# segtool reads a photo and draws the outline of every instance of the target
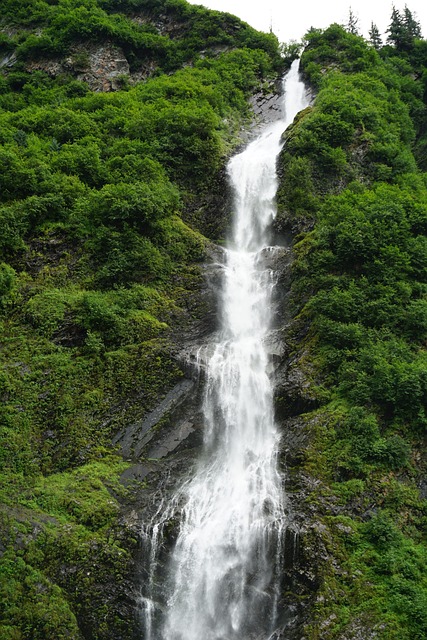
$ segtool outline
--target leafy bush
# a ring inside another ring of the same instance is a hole
[[[0,263],[0,308],[5,306],[13,291],[15,286],[16,280],[16,273],[14,269],[8,265],[4,263]]]
[[[49,581],[40,570],[34,568],[21,558],[5,554],[0,563],[0,592],[2,601],[0,631],[2,638],[9,640],[17,640],[23,637],[21,631],[31,628],[31,635],[34,640],[79,640],[80,634],[76,619],[61,589]]]
[[[427,590],[424,543],[426,503],[418,490],[424,474],[419,452],[427,424],[427,364],[425,352],[427,190],[425,178],[418,169],[411,147],[425,129],[425,106],[419,98],[426,95],[420,79],[425,72],[427,57],[412,59],[409,53],[399,57],[389,46],[375,52],[363,39],[334,24],[324,31],[310,30],[301,63],[306,76],[319,92],[312,107],[302,112],[285,135],[285,145],[278,163],[284,176],[278,194],[279,212],[277,226],[297,234],[292,272],[292,298],[296,315],[294,353],[303,353],[299,363],[322,407],[304,419],[314,441],[307,448],[306,470],[322,481],[309,502],[316,505],[327,530],[323,540],[332,557],[334,567],[323,565],[322,606],[316,609],[315,622],[305,630],[307,636],[351,637],[358,628],[390,640],[424,638],[426,631],[425,605]]]

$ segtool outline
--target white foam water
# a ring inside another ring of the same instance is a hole
[[[304,87],[300,79],[296,60],[284,81],[283,112],[280,119],[267,127],[244,151],[231,159],[228,169],[234,196],[235,217],[230,247],[225,253],[224,282],[221,300],[222,325],[219,339],[206,360],[206,384],[203,409],[205,425],[203,453],[193,476],[178,491],[173,502],[180,520],[179,531],[170,562],[165,612],[155,631],[151,619],[152,602],[145,605],[146,625],[146,640],[239,640],[253,638],[268,638],[276,623],[283,555],[282,546],[286,524],[284,489],[277,463],[279,435],[274,419],[272,383],[268,375],[269,358],[264,345],[271,326],[274,274],[263,265],[263,251],[267,243],[268,231],[275,214],[276,160],[282,144],[281,135],[300,110],[308,104]]]

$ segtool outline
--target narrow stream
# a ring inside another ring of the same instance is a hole
[[[175,515],[180,520],[179,533],[170,561],[166,604],[157,629],[150,616],[152,605],[148,597],[145,602],[146,640],[232,640],[267,639],[277,625],[277,605],[279,597],[283,555],[282,544],[286,522],[283,483],[277,465],[279,434],[274,421],[272,384],[268,374],[269,358],[264,344],[271,325],[272,293],[275,281],[274,274],[263,265],[263,257],[268,250],[268,231],[275,214],[274,198],[277,188],[276,159],[281,147],[281,134],[308,102],[295,61],[285,79],[282,112],[279,121],[267,126],[256,140],[230,161],[228,171],[234,194],[234,225],[224,266],[224,284],[220,302],[222,317],[221,331],[206,364],[206,385],[204,401],[204,449],[193,476],[180,488],[174,501],[179,506]],[[155,526],[154,536],[160,535]]]

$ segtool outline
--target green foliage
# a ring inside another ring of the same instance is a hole
[[[8,640],[20,640],[28,636],[28,631],[35,640],[77,640],[81,638],[76,619],[64,594],[60,588],[49,581],[41,571],[28,564],[20,557],[16,558],[6,553],[0,561],[0,594],[1,598],[0,613],[1,618],[0,627],[1,637]]]
[[[403,14],[400,12],[393,6],[390,24],[387,31],[388,35],[387,42],[395,46],[400,51],[407,51],[411,49],[414,43],[414,38],[421,38],[421,30],[420,25],[413,15],[409,8],[405,4],[405,8]]]
[[[357,404],[363,402],[375,405],[386,419],[409,420],[413,428],[425,426],[424,400],[426,391],[424,372],[425,359],[422,351],[418,353],[416,345],[423,345],[424,336],[425,290],[416,275],[422,272],[415,266],[426,259],[424,244],[419,245],[420,251],[414,250],[414,240],[420,236],[412,231],[415,221],[427,220],[427,209],[423,201],[414,203],[413,193],[401,188],[379,185],[373,189],[357,193],[352,190],[345,191],[340,195],[327,198],[319,212],[319,220],[315,233],[315,248],[304,267],[317,291],[311,298],[307,306],[316,316],[314,322],[322,342],[322,359],[334,374],[339,389]],[[336,274],[332,281],[320,269],[333,269]],[[405,343],[406,338],[411,338],[411,346]],[[320,262],[322,256],[329,257]]]
[[[312,159],[311,173],[319,192],[335,192],[356,179],[365,182],[375,180],[394,181],[401,173],[415,171],[415,163],[405,144],[412,142],[414,138],[414,128],[405,103],[410,101],[413,109],[418,109],[419,99],[415,97],[417,90],[410,81],[402,80],[400,76],[381,63],[377,53],[360,38],[346,32],[335,24],[323,33],[308,34],[309,43],[302,57],[304,71],[312,83],[322,85],[314,108],[309,110],[290,134],[282,162],[289,163],[288,156]],[[333,65],[333,71],[323,76],[319,73],[322,65]],[[400,98],[397,88],[405,86]],[[284,193],[284,206],[289,206]],[[321,39],[321,44],[316,46],[317,39]]]
[[[303,44],[294,40],[291,40],[287,43],[281,44],[281,53],[285,63],[286,67],[290,67],[291,63],[299,57],[303,48]]]
[[[97,267],[95,277],[95,283],[102,288],[123,285],[133,281],[138,282],[162,281],[172,273],[172,263],[169,256],[157,248],[149,238],[143,237],[130,228],[125,227],[122,232],[113,231],[107,227],[101,226],[96,231],[90,242],[96,262]]]
[[[147,304],[147,294],[151,295],[150,289],[136,286],[132,289],[123,291],[119,289],[107,292],[58,289],[49,289],[33,296],[27,303],[25,312],[27,320],[43,336],[54,340],[63,331],[72,327],[76,335],[76,344],[87,335],[97,335],[102,342],[103,348],[150,340],[158,336],[167,326],[150,313],[151,304]],[[161,299],[163,304],[158,304],[153,313],[164,312],[167,302]]]
[[[14,269],[8,265],[4,263],[0,263],[0,308],[4,309],[10,299],[12,294],[15,287],[16,279],[16,273]]]
[[[341,561],[341,576],[332,571],[322,595],[326,600],[323,611],[319,606],[317,612],[318,623],[312,626],[314,633],[308,637],[316,637],[316,633],[321,627],[322,613],[333,617],[335,623],[333,628],[329,628],[325,638],[335,638],[350,633],[355,624],[367,630],[374,630],[380,638],[396,640],[416,638],[420,640],[424,637],[426,630],[425,603],[427,588],[425,575],[426,547],[404,537],[391,514],[387,509],[380,509],[363,524],[344,516],[329,516],[326,521],[330,532],[329,545]],[[328,593],[339,588],[339,600],[333,608],[327,603]]]
[[[8,548],[0,563],[1,638],[90,638],[94,640],[133,636],[134,616],[123,612],[133,571],[130,555],[120,544],[128,534],[118,522],[120,500],[126,499],[118,479],[125,466],[111,452],[112,437],[128,423],[142,418],[184,376],[173,355],[171,328],[176,333],[204,309],[197,299],[201,279],[199,263],[205,256],[206,238],[185,222],[203,202],[249,114],[248,98],[281,64],[277,39],[271,34],[261,34],[234,17],[179,0],[3,0],[0,24],[11,36],[0,35],[0,50],[18,57],[16,63],[0,72],[0,333],[0,389],[1,545]],[[145,78],[149,69],[153,76],[135,85],[132,77],[112,93],[95,93],[71,74],[90,72],[93,47],[107,42],[123,52],[133,71]],[[38,69],[57,61],[67,65],[70,74],[52,75]],[[174,30],[159,34],[158,23],[175,24]],[[126,538],[127,550],[135,543]]]
[[[377,50],[379,50],[382,46],[382,42],[379,30],[377,26],[377,25],[372,22],[371,21],[371,26],[369,32],[369,40],[373,47]]]
[[[27,495],[20,498],[20,502],[23,506],[74,522],[94,531],[113,525],[119,510],[119,505],[109,492],[113,489],[120,493],[121,489],[117,479],[119,473],[128,466],[117,459],[112,458],[101,462],[95,462],[82,466],[73,472],[50,475],[46,478],[41,478]]]
[[[378,59],[378,55],[360,36],[348,32],[338,24],[334,24],[325,30],[311,29],[306,35],[306,47],[302,55],[304,70],[313,84],[319,86],[322,77],[321,70],[322,66],[336,64],[345,72],[357,72],[366,70],[376,66]]]
[[[419,170],[412,151],[425,123],[425,91],[420,81],[426,58],[411,52],[423,49],[415,41],[406,50],[382,47],[379,56],[374,47],[334,24],[329,29],[309,31],[302,64],[305,75],[319,91],[312,107],[300,114],[285,135],[285,147],[279,160],[283,178],[278,195],[278,228],[297,233],[293,270],[292,295],[300,342],[295,347],[310,364],[322,407],[305,418],[313,439],[306,451],[305,470],[322,481],[309,502],[317,505],[326,529],[322,537],[331,563],[322,565],[323,580],[313,622],[304,630],[308,638],[349,638],[359,628],[386,640],[421,639],[426,635],[425,605],[427,594],[425,530],[426,501],[420,496],[419,487],[425,472],[420,452],[427,425],[427,361],[425,352],[427,194],[425,177]]]
[[[216,47],[238,47],[265,51],[276,67],[280,66],[277,38],[272,34],[261,34],[232,15],[215,11],[210,11],[201,6],[193,6],[182,0],[152,2],[145,0],[139,2],[122,0],[113,2],[101,0],[46,2],[42,0],[35,2],[5,0],[2,7],[2,21],[14,26],[27,27],[13,40],[4,42],[10,49],[15,43],[18,59],[23,60],[66,55],[73,43],[112,41],[123,49],[133,68],[141,68],[146,60],[153,60],[165,71],[177,70],[184,62],[192,60],[207,48],[215,51]],[[174,21],[178,28],[173,38],[160,34],[154,25],[157,19]],[[139,10],[151,18],[137,23],[127,14]],[[42,32],[35,30],[42,27]]]

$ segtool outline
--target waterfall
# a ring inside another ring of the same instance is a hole
[[[271,297],[275,282],[274,273],[263,265],[270,225],[275,215],[274,199],[277,188],[276,159],[281,147],[281,135],[297,113],[308,104],[295,61],[285,79],[281,119],[270,125],[241,153],[231,159],[228,170],[234,194],[234,227],[223,267],[224,283],[221,299],[221,332],[206,361],[206,385],[204,399],[204,448],[194,474],[178,491],[166,519],[174,510],[180,521],[179,532],[170,562],[165,609],[159,630],[153,631],[150,615],[152,604],[145,607],[147,640],[239,640],[253,638],[268,638],[277,624],[277,607],[280,591],[286,509],[282,479],[277,466],[279,434],[274,420],[272,383],[268,375],[269,359],[265,343],[271,324]]]

